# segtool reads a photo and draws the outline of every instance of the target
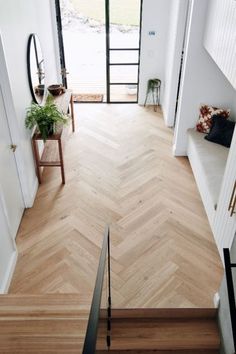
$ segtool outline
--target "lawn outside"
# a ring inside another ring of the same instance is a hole
[[[140,0],[110,0],[110,22],[113,24],[118,24],[130,26],[138,26],[139,24],[136,18],[139,18],[140,6]],[[105,22],[105,0],[70,0],[76,10],[83,15],[103,23]]]

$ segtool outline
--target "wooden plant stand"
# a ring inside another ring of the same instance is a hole
[[[42,181],[41,171],[41,167],[61,167],[61,172],[62,184],[65,184],[65,174],[64,167],[63,150],[62,143],[63,131],[65,130],[61,126],[56,133],[48,137],[45,142],[43,151],[41,157],[40,157],[38,145],[38,141],[43,140],[41,134],[36,131],[33,136],[32,139],[33,152],[36,166],[36,171],[38,179],[40,185]],[[68,111],[69,104],[70,106],[71,115],[72,123],[72,132],[75,132],[74,113],[73,100],[72,91],[67,90],[64,94],[54,97],[54,102],[61,111],[66,114]],[[57,142],[58,152],[55,152],[50,143],[51,141]]]

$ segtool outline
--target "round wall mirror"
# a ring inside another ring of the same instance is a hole
[[[28,75],[29,85],[33,100],[37,103],[40,104],[43,102],[44,96],[46,92],[45,87],[45,72],[44,61],[41,48],[40,42],[38,36],[35,34],[31,34],[29,37],[27,49],[27,63]]]

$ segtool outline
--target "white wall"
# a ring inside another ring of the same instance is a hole
[[[18,1],[12,0],[0,0],[0,29],[5,50],[5,54],[8,68],[8,73],[10,81],[15,111],[17,119],[18,134],[15,138],[22,154],[21,164],[20,168],[26,171],[23,178],[25,179],[23,189],[26,205],[28,207],[32,205],[37,186],[37,181],[35,171],[30,138],[30,132],[26,130],[24,125],[26,109],[30,104],[32,100],[28,83],[26,58],[27,44],[28,38],[31,33],[37,33],[40,40],[45,60],[46,84],[57,82],[57,72],[58,64],[54,52],[55,47],[54,34],[52,29],[51,14],[51,6],[54,0],[22,0]]]
[[[169,26],[171,5],[173,0],[144,0],[143,3],[142,19],[141,48],[140,67],[139,90],[139,104],[144,104],[148,79],[154,78],[158,78],[162,80],[161,95],[162,98],[165,87],[165,74],[167,39],[167,35]],[[156,31],[156,36],[149,36],[149,31]]]
[[[163,96],[162,105],[162,109],[165,122],[167,126],[172,127],[175,122],[175,116],[176,102],[178,86],[182,53],[183,47],[185,29],[187,17],[188,0],[173,0],[171,10],[170,16],[169,33],[168,43],[166,55],[165,76],[164,83],[165,81],[165,88]]]
[[[46,84],[57,82],[57,77],[59,65],[55,55],[55,33],[51,19],[51,11],[53,11],[54,0],[22,0],[18,1],[14,0],[0,0],[0,32],[4,50],[4,57],[8,68],[2,68],[4,75],[0,76],[8,92],[7,97],[8,112],[10,112],[9,125],[13,142],[18,145],[15,155],[26,207],[32,206],[38,184],[35,172],[31,143],[31,133],[25,127],[25,119],[26,109],[31,103],[32,99],[28,83],[27,70],[27,44],[30,33],[37,33],[40,39],[45,60]],[[0,293],[7,291],[14,269],[17,257],[17,253],[15,243],[10,234],[0,194],[0,228],[1,232],[0,239]]]
[[[10,236],[10,232],[8,228],[7,222],[5,217],[4,210],[1,198],[0,199],[0,226],[1,230],[0,241],[0,294],[7,292],[10,282],[12,274],[14,270],[15,264],[17,257],[17,253],[14,241]]]
[[[204,26],[206,19],[208,1],[193,0],[190,11],[190,27],[187,36],[187,41],[186,54],[184,59],[183,72],[183,79],[181,83],[179,105],[177,115],[177,121],[174,142],[174,153],[176,156],[181,155],[186,155],[187,138],[186,133],[187,129],[195,126],[199,113],[199,105],[205,103],[220,107],[231,108],[232,116],[236,118],[236,92],[222,73],[203,46]]]

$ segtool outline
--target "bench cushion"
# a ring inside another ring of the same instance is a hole
[[[213,208],[216,209],[220,191],[225,169],[228,155],[229,149],[216,143],[210,142],[204,139],[205,134],[197,132],[195,129],[188,129],[188,155],[190,155],[190,161],[193,171],[195,170],[193,165],[195,160],[197,163],[197,176],[195,176],[199,189],[201,189],[201,184],[205,184],[205,192],[206,196],[200,192],[203,199],[206,199],[211,203]],[[202,179],[199,181],[196,179]],[[206,206],[203,200],[205,208]]]

